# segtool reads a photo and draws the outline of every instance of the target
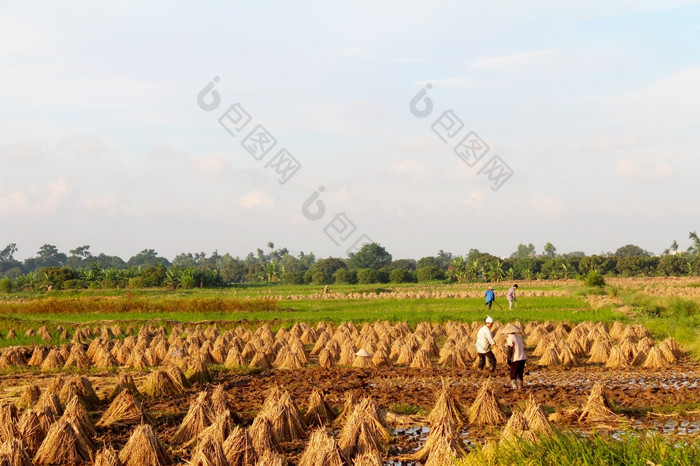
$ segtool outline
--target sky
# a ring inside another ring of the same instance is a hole
[[[43,2],[0,2],[0,245],[17,243],[19,260],[34,256],[42,244],[54,244],[63,252],[88,244],[93,252],[128,258],[147,248],[171,259],[182,252],[220,252],[242,257],[271,241],[295,254],[313,252],[318,257],[346,257],[367,241],[379,242],[397,259],[434,255],[440,250],[464,255],[471,249],[507,257],[522,243],[533,243],[539,253],[548,241],[561,253],[579,251],[595,255],[631,243],[658,254],[677,239],[682,250],[690,244],[687,234],[700,226],[700,1],[641,0],[573,2],[543,1],[322,1],[272,2],[89,1]]]

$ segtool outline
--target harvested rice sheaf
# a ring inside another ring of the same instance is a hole
[[[286,466],[287,462],[284,456],[274,451],[266,451],[260,458],[256,466]]]
[[[503,442],[507,445],[516,443],[522,440],[534,441],[536,439],[534,435],[530,430],[526,419],[520,411],[516,409],[514,409],[504,429],[501,434],[501,442]]]
[[[142,423],[153,424],[154,420],[143,408],[140,402],[127,389],[118,394],[96,424],[99,427],[124,426]]]
[[[611,350],[607,361],[604,367],[613,368],[622,368],[629,367],[629,363],[626,355],[619,346],[614,346]]]
[[[552,429],[547,418],[541,409],[540,405],[536,402],[532,396],[528,400],[524,414],[526,420],[531,431],[536,435],[551,435]]]
[[[196,437],[207,427],[212,424],[214,418],[214,414],[208,401],[206,392],[200,392],[194,402],[191,403],[188,411],[172,440],[173,443],[178,444],[186,442]]]
[[[444,378],[442,381],[442,388],[439,394],[436,403],[426,419],[431,426],[448,422],[459,428],[464,424],[464,418],[462,413],[462,409],[459,403],[450,391],[448,382]]]
[[[12,402],[3,402],[0,406],[0,441],[7,441],[18,436],[18,422],[19,416],[17,407]]]
[[[18,408],[31,408],[37,403],[41,393],[40,387],[34,384],[30,384],[25,387],[19,400],[17,404]]]
[[[137,397],[141,395],[137,388],[134,380],[132,375],[123,372],[118,375],[117,384],[109,396],[109,400],[113,400],[121,391],[126,390],[131,392],[131,394]]]
[[[77,464],[90,460],[93,452],[89,445],[87,439],[78,432],[72,423],[64,419],[60,419],[50,427],[44,440],[38,449],[33,462],[38,465]]]
[[[142,390],[145,395],[156,398],[166,398],[183,394],[185,391],[181,385],[175,382],[168,372],[159,369],[150,373],[142,386]]]
[[[169,465],[173,463],[171,456],[158,439],[151,425],[145,424],[137,426],[124,447],[119,454],[119,458],[123,466],[140,466],[144,465],[163,466]]]
[[[596,383],[593,387],[585,405],[579,417],[579,421],[598,422],[603,422],[616,420],[620,417],[612,411],[611,404],[605,390],[604,385],[600,383]]]
[[[228,461],[231,466],[253,466],[256,461],[256,454],[250,437],[248,431],[238,426],[236,426],[230,434],[223,444],[224,453]]]
[[[265,416],[257,415],[248,429],[248,434],[251,440],[255,454],[259,457],[269,451],[276,450],[278,445],[273,436],[271,421]]]
[[[112,446],[107,446],[96,453],[94,459],[93,466],[123,466],[116,451]]]
[[[331,466],[344,466],[341,458],[338,446],[334,438],[322,428],[318,428],[312,432],[308,443],[299,461],[299,466],[314,466],[318,465]]]
[[[201,439],[191,459],[188,464],[194,466],[229,466],[229,463],[225,455],[223,448],[223,440],[212,435],[208,435]]]
[[[485,425],[497,425],[502,424],[506,421],[506,417],[497,401],[496,397],[493,390],[493,384],[487,379],[481,386],[475,400],[466,413],[470,424],[482,426]]]
[[[302,416],[296,404],[291,398],[288,391],[275,387],[270,392],[258,416],[265,417],[270,420],[273,438],[276,443],[290,441],[306,437],[306,426]]]
[[[658,369],[666,367],[670,364],[662,352],[656,347],[652,347],[648,352],[648,354],[642,367],[653,369]]]
[[[411,460],[418,461],[424,463],[431,458],[433,458],[433,464],[442,464],[436,461],[448,457],[452,459],[461,457],[466,455],[465,447],[460,435],[459,428],[446,417],[443,421],[431,426],[430,432],[423,447],[418,451],[410,456]]]
[[[321,390],[317,388],[315,388],[309,397],[308,406],[305,416],[306,423],[310,426],[322,426],[327,424],[335,418],[335,413],[333,407],[327,403]]]
[[[45,437],[47,432],[42,426],[36,413],[28,410],[23,413],[18,422],[17,426],[19,434],[19,438],[21,438],[30,456],[34,455]]]
[[[78,375],[75,376],[71,377],[63,384],[60,390],[59,395],[60,400],[65,403],[71,400],[73,396],[77,396],[84,405],[88,408],[92,408],[96,406],[100,403],[100,400],[88,378]]]

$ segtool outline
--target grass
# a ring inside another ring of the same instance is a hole
[[[534,466],[543,465],[627,465],[631,466],[664,465],[691,465],[700,464],[700,438],[686,438],[682,439],[641,431],[628,431],[613,436],[601,433],[595,433],[589,436],[581,436],[572,432],[555,431],[552,436],[540,437],[539,442],[523,441],[512,444],[499,444],[491,451],[479,446],[464,459],[455,464],[464,466],[479,465],[504,465],[525,464]]]

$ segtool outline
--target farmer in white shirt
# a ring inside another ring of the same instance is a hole
[[[485,360],[488,358],[492,373],[495,372],[496,366],[496,358],[490,348],[496,348],[500,350],[496,345],[490,329],[493,325],[493,317],[487,316],[484,324],[477,333],[476,344],[475,344],[479,359],[479,364],[478,366],[479,370],[483,370],[485,365]]]

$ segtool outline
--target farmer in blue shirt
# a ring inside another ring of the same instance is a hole
[[[494,304],[495,299],[495,295],[492,287],[488,287],[487,291],[485,292],[485,296],[486,308],[491,309],[493,302]]]

